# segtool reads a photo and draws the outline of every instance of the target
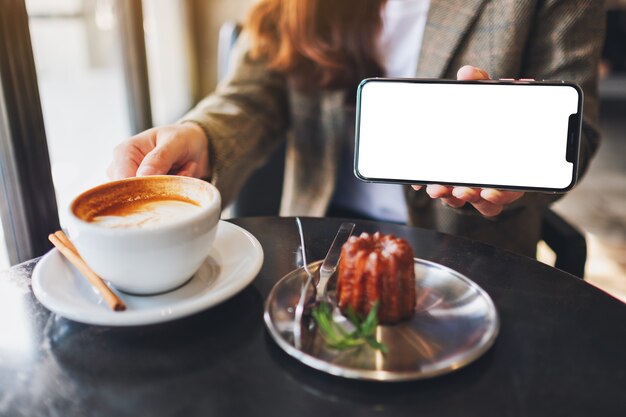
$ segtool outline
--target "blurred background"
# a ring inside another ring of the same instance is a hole
[[[26,5],[27,27],[4,28],[12,39],[5,40],[4,61],[12,47],[23,54],[32,49],[36,74],[25,82],[38,86],[40,107],[35,93],[33,102],[9,107],[12,100],[4,99],[9,121],[13,107],[26,114],[40,114],[42,128],[27,136],[29,141],[37,137],[47,143],[53,192],[49,196],[56,201],[62,226],[65,222],[65,209],[72,198],[82,191],[106,180],[105,173],[114,146],[134,133],[149,127],[175,121],[199,99],[213,90],[217,79],[218,32],[224,22],[242,20],[253,0],[8,0],[3,3],[2,20],[16,23],[22,3]],[[588,244],[587,280],[626,301],[626,169],[623,161],[626,154],[626,0],[608,1],[607,17],[607,35],[600,72],[602,146],[588,173],[578,187],[555,205],[554,210],[583,231]],[[36,230],[27,229],[28,219],[18,218],[19,204],[27,205],[28,194],[12,187],[11,178],[20,176],[20,152],[29,152],[13,144],[14,159],[5,156],[0,185],[2,224],[0,228],[0,270],[38,254],[35,242],[16,244],[27,235],[35,240]],[[553,262],[554,256],[546,245],[540,245],[539,258],[546,263]],[[13,77],[20,77],[18,67],[13,69]],[[4,150],[12,144],[0,142]],[[0,129],[4,119],[0,117]]]

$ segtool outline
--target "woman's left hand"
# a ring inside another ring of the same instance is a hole
[[[446,186],[431,184],[426,186],[426,191],[431,198],[436,199],[440,199],[445,204],[454,208],[459,208],[468,203],[472,204],[484,217],[494,217],[501,213],[505,206],[514,202],[523,196],[525,192],[508,191],[486,188],[476,188],[452,186]],[[478,68],[467,65],[457,71],[457,80],[479,80],[490,79],[489,75],[484,71]],[[411,186],[416,190],[420,189],[424,186],[418,185]]]
[[[426,191],[429,196],[434,199],[440,199],[445,204],[454,208],[459,208],[470,202],[484,217],[494,217],[501,213],[505,206],[517,200],[523,196],[524,192],[508,191],[486,188],[452,187],[432,184],[426,186]],[[423,186],[414,185],[413,188],[419,190]]]

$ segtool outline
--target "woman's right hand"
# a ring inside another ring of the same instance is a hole
[[[135,176],[170,174],[202,178],[210,176],[208,164],[208,140],[204,131],[201,127],[193,123],[173,124],[149,129],[134,136],[119,144],[114,150],[113,159],[107,171],[108,176],[112,179],[120,179]]]

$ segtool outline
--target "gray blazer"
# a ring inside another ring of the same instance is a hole
[[[248,176],[265,161],[287,132],[287,151],[281,215],[324,216],[333,193],[341,145],[348,125],[355,121],[346,117],[344,92],[318,90],[315,94],[303,94],[292,88],[290,81],[277,72],[268,70],[260,60],[253,60],[248,56],[246,39],[243,35],[237,47],[236,65],[230,76],[219,85],[215,93],[203,100],[182,119],[195,122],[205,130],[210,142],[209,156],[213,182],[220,190],[226,203],[234,198]],[[597,68],[604,32],[604,2],[597,0],[431,0],[416,76],[422,78],[456,78],[456,70],[467,63],[484,69],[494,78],[529,78],[552,80],[571,80],[581,84],[585,93],[581,169],[585,170],[599,143],[597,124]],[[416,192],[407,187],[406,198],[412,224],[472,238],[533,256],[540,233],[541,212],[557,195],[528,193],[493,219],[485,218],[469,205],[460,209],[453,209],[430,199],[424,191]]]

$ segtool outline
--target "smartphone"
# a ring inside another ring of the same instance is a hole
[[[355,159],[354,172],[359,179],[369,182],[457,185],[473,187],[552,192],[564,192],[574,187],[577,177],[582,117],[583,92],[579,86],[571,82],[525,81],[463,81],[416,79],[373,78],[363,80],[358,87],[357,96]]]

